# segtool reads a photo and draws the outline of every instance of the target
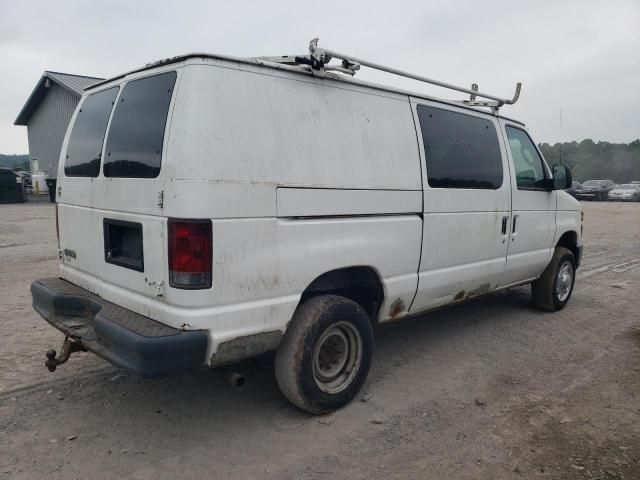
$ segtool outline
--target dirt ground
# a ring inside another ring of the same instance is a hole
[[[247,376],[247,384],[238,390],[227,385],[219,374],[211,371],[151,380],[137,378],[89,354],[78,354],[52,374],[44,368],[45,350],[61,346],[62,336],[31,310],[29,287],[31,280],[56,274],[54,208],[48,203],[0,206],[0,479],[155,479],[194,478],[253,479],[372,479],[479,479],[543,478],[558,479],[640,479],[640,204],[585,203],[585,255],[572,299],[566,309],[553,315],[532,309],[528,288],[518,288],[377,330],[374,364],[362,398],[338,412],[324,417],[311,417],[291,407],[279,393],[269,358],[252,361],[236,368]]]

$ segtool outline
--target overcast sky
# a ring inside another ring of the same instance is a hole
[[[158,59],[193,51],[248,56],[306,53],[309,39],[319,35],[321,46],[461,85],[480,84],[480,90],[506,97],[512,96],[516,81],[524,83],[521,98],[517,105],[503,108],[502,113],[525,121],[539,142],[585,139],[626,142],[640,137],[640,0],[576,1],[439,1],[425,0],[403,1],[239,1],[226,2],[212,1],[34,1],[0,0],[0,153],[24,153],[28,151],[26,127],[13,126],[13,121],[45,69],[107,78]],[[462,98],[452,93],[364,69],[358,77],[405,87],[449,98]]]

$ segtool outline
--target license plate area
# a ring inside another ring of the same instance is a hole
[[[144,272],[143,242],[142,225],[139,223],[105,218],[103,221],[104,237],[104,254],[105,262],[140,272]]]

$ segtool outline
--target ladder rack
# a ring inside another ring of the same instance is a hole
[[[521,91],[521,82],[516,83],[515,92],[513,98],[504,98],[491,94],[480,92],[476,83],[472,84],[471,88],[461,87],[441,81],[361,59],[354,56],[323,48],[318,47],[318,38],[313,38],[309,45],[309,55],[299,56],[290,55],[274,57],[260,57],[259,60],[290,65],[309,65],[312,71],[323,72],[335,71],[353,76],[362,66],[441,87],[469,94],[469,99],[455,102],[470,106],[488,107],[496,112],[502,105],[511,105],[517,102]],[[334,58],[342,60],[340,66],[328,63]],[[478,101],[478,97],[485,99]]]

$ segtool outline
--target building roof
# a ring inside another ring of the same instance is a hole
[[[75,96],[80,97],[86,87],[103,79],[101,78],[75,75],[57,72],[45,71],[20,112],[14,123],[16,125],[21,125],[26,126],[31,116],[37,108],[47,93],[48,86],[47,81],[52,82],[67,90]]]

